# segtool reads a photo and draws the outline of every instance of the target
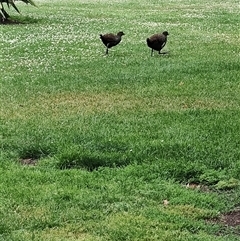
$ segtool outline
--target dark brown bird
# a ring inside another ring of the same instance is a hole
[[[120,32],[118,32],[117,35],[110,33],[104,35],[100,34],[100,38],[105,46],[107,47],[106,52],[107,55],[108,53],[108,49],[119,44],[121,41],[123,35],[125,35],[122,31]]]
[[[170,34],[166,31],[165,31],[161,34],[155,34],[148,38],[146,39],[148,47],[152,49],[151,53],[151,57],[153,54],[153,50],[155,50],[159,52],[159,54],[163,54],[160,52],[162,48],[166,45],[167,40],[167,36]]]

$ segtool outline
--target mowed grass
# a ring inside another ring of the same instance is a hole
[[[218,222],[224,212],[239,208],[240,183],[240,117],[239,40],[238,1],[172,1],[130,1],[103,1],[40,1],[36,1],[38,8],[15,2],[23,14],[19,17],[12,9],[8,10],[12,17],[23,20],[24,24],[1,26],[1,125],[0,240],[180,240],[239,240],[239,228],[225,227]],[[146,37],[165,30],[170,33],[165,51],[169,51],[169,55],[150,55],[150,50],[146,45]],[[124,31],[122,42],[105,56],[105,48],[99,38],[99,33]],[[27,160],[37,162],[36,166],[20,165]],[[193,189],[186,187],[188,183],[201,184]]]

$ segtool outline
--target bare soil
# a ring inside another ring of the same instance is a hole
[[[35,166],[36,165],[38,160],[36,159],[30,158],[26,158],[28,159],[21,159],[20,162],[23,166],[24,165]]]
[[[216,234],[216,235],[221,236],[225,236],[230,234],[234,234],[235,235],[240,236],[240,209],[236,209],[236,210],[223,214],[222,214],[220,218],[216,219],[210,220],[210,223],[219,224],[222,226],[221,230],[217,233]]]
[[[224,224],[225,225],[233,227],[240,226],[240,210],[234,210],[236,211],[232,211],[223,215],[222,216],[220,220],[220,222]]]

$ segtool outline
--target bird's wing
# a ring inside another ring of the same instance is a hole
[[[160,35],[158,39],[158,41],[161,46],[162,49],[166,44],[167,39],[166,38],[165,36]]]
[[[106,36],[108,38],[105,38],[109,41],[107,42],[112,42],[110,43],[115,42],[116,42],[117,38],[115,35],[111,34],[110,34]]]
[[[162,43],[162,48],[166,45],[166,41]]]

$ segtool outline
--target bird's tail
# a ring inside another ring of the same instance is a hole
[[[146,40],[148,46],[150,43],[150,39],[148,38]]]

